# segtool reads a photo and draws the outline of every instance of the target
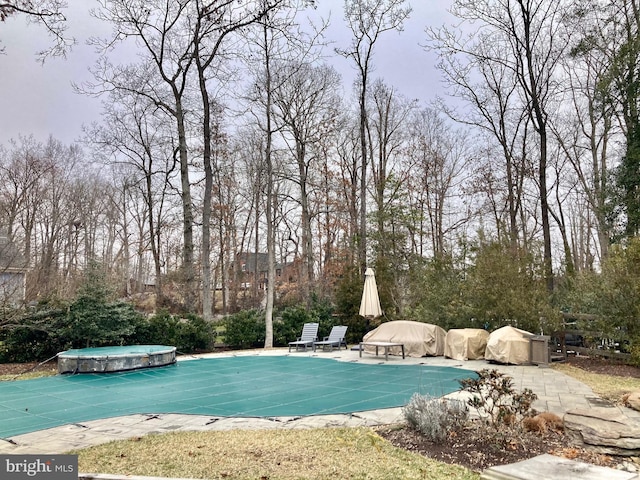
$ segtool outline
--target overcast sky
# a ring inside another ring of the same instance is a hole
[[[68,0],[69,7],[65,11],[68,20],[69,34],[77,39],[78,43],[65,59],[52,57],[43,64],[37,63],[35,53],[45,48],[51,41],[41,26],[28,25],[24,17],[10,18],[0,25],[0,46],[5,47],[5,54],[0,56],[0,144],[7,146],[9,139],[33,134],[37,141],[45,141],[50,134],[68,145],[80,138],[82,125],[100,120],[100,100],[73,93],[72,82],[80,83],[91,78],[88,69],[94,62],[96,57],[92,47],[86,46],[85,42],[89,36],[109,33],[110,27],[91,18],[87,12],[94,2],[86,0]],[[427,102],[434,99],[437,93],[442,93],[433,53],[427,52],[419,45],[425,43],[425,27],[450,23],[451,19],[447,12],[450,0],[410,0],[413,11],[402,32],[387,32],[379,39],[374,51],[375,78],[381,77],[405,96]],[[343,19],[343,0],[319,0],[321,14],[331,11],[331,26],[327,35],[336,47],[348,47],[350,40],[350,34]],[[336,55],[330,61],[343,76],[346,90],[350,89],[355,71],[349,61]]]

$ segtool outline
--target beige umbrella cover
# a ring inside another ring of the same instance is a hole
[[[365,279],[359,315],[368,318],[375,318],[381,316],[383,312],[380,305],[378,292],[374,272],[372,268],[367,268],[365,272]]]

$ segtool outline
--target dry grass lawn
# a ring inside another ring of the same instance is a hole
[[[51,376],[55,374],[55,372],[28,372],[21,374],[4,374],[0,375],[0,382],[4,381],[25,380],[33,379],[42,377]]]
[[[590,372],[567,364],[561,364],[553,365],[554,369],[574,378],[587,385],[592,389],[595,394],[602,398],[615,403],[620,403],[623,395],[635,391],[640,391],[640,378],[613,376]]]
[[[253,479],[285,480],[302,479],[335,479],[340,478],[379,480],[413,479],[430,480],[448,479],[459,480],[479,480],[479,475],[461,467],[440,463],[395,447],[367,428],[328,428],[309,430],[243,430],[204,432],[181,432],[137,438],[133,440],[113,442],[74,452],[79,455],[79,468],[81,472],[228,480]]]

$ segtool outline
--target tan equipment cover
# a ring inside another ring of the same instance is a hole
[[[530,363],[530,339],[533,335],[532,333],[509,326],[506,326],[496,330],[490,334],[485,352],[485,360],[494,361],[500,363],[521,365]]]
[[[382,324],[375,329],[367,333],[363,338],[364,342],[371,341],[402,343],[405,347],[405,355],[412,357],[435,356],[442,356],[444,353],[444,348],[446,331],[440,327],[436,325],[413,321],[391,321]],[[391,347],[388,354],[395,355],[402,355],[401,347]],[[364,352],[375,354],[376,349],[375,346],[364,346]]]
[[[444,355],[452,359],[465,361],[484,358],[486,346],[490,333],[483,329],[465,328],[463,329],[452,329],[447,332],[445,340],[445,346]]]

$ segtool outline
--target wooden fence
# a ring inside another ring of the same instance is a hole
[[[630,354],[621,352],[613,348],[605,348],[605,343],[613,343],[608,336],[604,332],[594,329],[577,329],[577,323],[588,324],[598,319],[597,315],[585,314],[563,313],[563,329],[554,335],[558,340],[558,345],[555,354],[560,355],[564,358],[571,352],[581,355],[594,356],[617,359],[623,361],[628,361],[630,358]],[[573,341],[577,338],[587,338],[598,339],[601,341],[601,345],[597,347],[589,347],[582,345],[567,345],[567,339],[568,335]]]

